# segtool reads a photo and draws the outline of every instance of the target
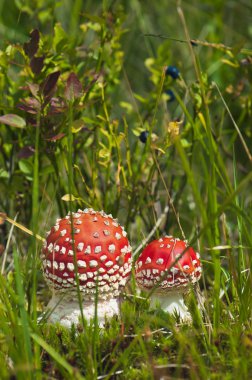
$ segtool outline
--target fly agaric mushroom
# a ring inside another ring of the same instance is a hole
[[[135,265],[136,280],[138,285],[141,289],[150,291],[154,288],[153,294],[151,296],[151,307],[159,303],[162,309],[169,313],[177,313],[182,321],[191,321],[191,317],[185,304],[184,305],[183,294],[190,285],[196,283],[200,278],[202,269],[199,254],[195,252],[193,248],[188,246],[187,242],[171,236],[167,236],[153,241],[147,245],[138,258]]]
[[[102,211],[97,212],[92,209],[84,209],[84,211],[80,210],[76,213],[68,214],[65,218],[57,219],[56,223],[47,234],[42,251],[43,267],[44,275],[49,286],[54,294],[47,308],[52,311],[49,317],[49,322],[58,322],[67,327],[78,323],[81,314],[77,294],[77,284],[76,273],[78,277],[84,317],[89,320],[95,316],[95,299],[98,298],[97,309],[98,323],[101,327],[107,317],[119,314],[119,296],[129,277],[131,269],[131,250],[124,228],[118,224],[116,219]]]

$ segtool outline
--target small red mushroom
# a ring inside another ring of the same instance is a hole
[[[151,306],[155,306],[158,302],[164,311],[171,313],[177,313],[183,321],[190,321],[191,317],[185,304],[184,305],[183,294],[190,285],[196,283],[200,278],[202,269],[199,254],[195,252],[193,248],[188,246],[187,242],[171,236],[167,236],[153,241],[147,245],[138,258],[135,265],[136,280],[138,285],[141,289],[150,291],[155,288],[151,297]]]
[[[84,316],[88,320],[94,317],[96,293],[98,293],[97,313],[99,326],[104,323],[105,318],[119,313],[119,294],[129,278],[131,270],[131,247],[127,238],[127,234],[122,226],[111,216],[102,211],[98,212],[91,209],[85,209],[72,214],[72,219],[70,212],[65,218],[57,219],[56,223],[48,233],[42,250],[43,270],[47,282],[54,295],[48,305],[52,312],[49,317],[50,322],[59,322],[63,325],[70,327],[72,323],[77,324],[80,316],[80,309],[77,297],[77,289],[76,272],[79,280],[79,287],[82,297],[82,303]]]

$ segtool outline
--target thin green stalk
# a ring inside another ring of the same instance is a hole
[[[31,313],[33,322],[36,326],[37,322],[37,248],[38,248],[37,244],[36,235],[38,231],[39,207],[39,152],[40,132],[41,116],[39,111],[37,117],[37,123],[35,137],[35,152],[34,157],[33,176],[32,199],[32,230],[34,235],[32,239],[32,254],[31,252],[32,260],[32,279],[31,302]],[[36,368],[40,368],[40,351],[39,346],[35,344],[34,347],[34,359]],[[42,378],[38,371],[37,377],[38,379]]]
[[[23,339],[24,356],[28,366],[31,366],[31,371],[28,372],[27,375],[29,379],[35,379],[34,373],[32,369],[33,365],[33,359],[31,342],[30,337],[28,317],[27,312],[25,308],[25,296],[23,286],[21,273],[19,263],[19,259],[18,254],[16,248],[14,248],[13,252],[15,271],[16,286],[18,299],[18,303],[20,312],[21,322],[22,327]]]
[[[234,119],[230,110],[222,95],[220,90],[218,86],[215,82],[213,82],[214,86],[215,86],[226,109],[233,124],[243,146],[245,152],[250,162],[252,162],[252,157],[249,150],[248,146],[244,138],[243,137],[241,132],[237,124]]]
[[[71,4],[70,20],[69,31],[70,35],[74,37],[72,43],[74,47],[74,43],[76,43],[76,38],[78,38],[79,21],[81,13],[82,5],[83,4],[82,0],[75,0],[73,4]]]
[[[215,153],[216,149],[213,136],[211,130],[211,121],[208,104],[206,96],[204,83],[202,77],[200,65],[191,43],[191,39],[189,33],[183,11],[181,7],[181,1],[177,0],[177,10],[183,26],[186,38],[191,55],[194,67],[198,81],[199,81],[204,108],[206,133],[209,149],[209,174],[208,178],[210,185],[208,188],[208,196],[209,212],[211,216],[217,213],[218,206],[216,187],[217,183],[216,179],[215,160]],[[220,252],[212,251],[212,256],[214,264],[214,326],[216,329],[219,325],[220,317],[220,304],[219,300],[220,288],[220,277],[221,273],[220,268]],[[212,217],[212,223],[209,236],[210,240],[209,239],[210,244],[217,244],[220,238],[219,233],[218,220]]]
[[[77,369],[73,367],[65,360],[63,356],[62,356],[51,346],[41,337],[34,333],[32,333],[31,336],[34,341],[39,345],[54,359],[56,363],[66,371],[71,378],[72,379],[80,380],[84,380],[84,377],[82,377]]]
[[[242,271],[245,270],[245,260],[243,251],[242,247],[243,243],[242,236],[242,221],[241,217],[239,213],[237,213],[238,241],[239,245],[238,252],[238,265],[237,272],[239,281],[238,285],[238,289],[239,295],[241,298],[242,284],[242,277],[243,279]],[[233,155],[234,159],[233,161],[234,189],[237,190],[237,175],[236,162],[235,151],[233,148]],[[235,204],[238,208],[240,207],[238,195],[235,198]]]
[[[37,234],[38,228],[39,199],[39,149],[40,127],[40,113],[38,113],[37,118],[37,124],[35,138],[35,150],[34,157],[33,176],[32,199],[32,229],[34,236]],[[38,319],[37,318],[36,296],[37,284],[36,268],[37,264],[37,257],[36,253],[37,249],[36,244],[36,238],[34,237],[32,240],[32,271],[33,275],[32,280],[32,297],[31,301],[32,309],[32,315],[34,320]]]
[[[9,325],[11,331],[14,331],[17,323],[17,315],[16,315],[10,300],[10,298],[11,288],[10,290],[7,282],[6,284],[6,279],[1,273],[0,275],[0,284],[1,298],[1,302],[5,307],[5,311]],[[2,317],[1,322],[3,322],[3,318]]]
[[[70,214],[71,230],[72,245],[72,249],[74,253],[74,268],[75,278],[77,285],[77,296],[79,304],[82,324],[83,328],[85,328],[86,324],[83,311],[81,294],[80,291],[80,286],[78,274],[77,258],[76,253],[74,241],[75,235],[74,237],[74,233],[73,214],[72,216],[73,208],[72,198],[74,186],[73,175],[73,135],[72,131],[73,113],[73,105],[72,101],[69,102],[68,125],[68,155],[67,160],[68,158],[68,189],[70,198],[69,207]]]

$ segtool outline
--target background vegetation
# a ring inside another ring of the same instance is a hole
[[[171,378],[206,379],[248,379],[252,377],[251,272],[252,225],[251,180],[252,46],[251,1],[144,1],[19,0],[11,1],[3,0],[0,4],[0,210],[21,225],[21,229],[1,218],[0,334],[0,379],[110,379],[167,379]],[[157,310],[149,311],[148,301],[137,296],[133,279],[124,295],[122,321],[112,320],[102,333],[92,326],[85,331],[67,331],[60,327],[37,323],[37,318],[50,298],[41,273],[40,255],[41,241],[25,233],[24,227],[43,237],[57,216],[64,216],[68,210],[87,206],[112,213],[128,231],[132,245],[136,249],[157,222],[165,208],[170,207],[152,238],[168,233],[180,237],[185,236],[201,254],[204,271],[196,297],[192,293],[188,303],[194,319],[193,326],[179,326],[174,319]],[[176,79],[166,73],[166,67],[175,65],[180,74]],[[70,194],[75,199],[69,203]]]

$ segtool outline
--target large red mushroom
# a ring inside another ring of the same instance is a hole
[[[177,313],[182,321],[190,321],[191,317],[185,304],[183,298],[183,294],[189,286],[196,283],[200,278],[202,269],[199,254],[191,247],[187,245],[187,242],[171,236],[167,236],[153,241],[147,245],[138,258],[135,264],[135,273],[138,286],[143,290],[148,291],[152,291],[151,298],[151,307],[155,306],[159,304],[163,310],[169,313]]]
[[[79,282],[84,317],[89,320],[95,316],[95,299],[98,298],[97,309],[98,322],[100,326],[104,323],[106,317],[119,314],[119,296],[129,277],[131,270],[131,248],[124,229],[116,219],[102,211],[98,212],[91,209],[84,209],[57,220],[55,224],[48,233],[42,250],[43,270],[46,280],[53,293],[52,298],[47,307],[51,311],[49,321],[58,322],[68,327],[79,322],[80,312],[80,307],[77,297],[77,287]]]

